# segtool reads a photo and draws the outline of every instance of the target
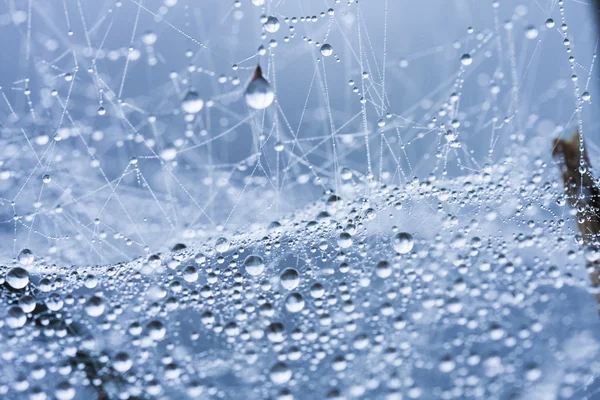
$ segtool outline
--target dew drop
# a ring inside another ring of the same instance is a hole
[[[18,290],[26,287],[29,283],[29,274],[27,270],[21,267],[15,267],[10,269],[5,276],[6,283],[11,287]]]
[[[525,33],[525,37],[528,39],[533,40],[539,37],[539,33],[538,29],[534,26],[532,25],[530,25],[526,27]]]
[[[340,248],[345,249],[352,247],[353,241],[352,237],[349,233],[345,232],[341,232],[338,237],[338,241],[337,241]]]
[[[191,265],[185,268],[183,272],[183,277],[186,282],[195,282],[198,278],[198,273],[195,267]]]
[[[278,31],[280,27],[280,25],[279,20],[275,17],[273,16],[269,16],[264,24],[265,30],[270,33],[274,33]]]
[[[5,321],[8,326],[13,329],[18,329],[25,325],[27,318],[24,312],[21,307],[17,306],[11,306],[8,310]]]
[[[286,364],[282,362],[277,362],[270,370],[269,376],[272,382],[276,384],[281,385],[286,383],[290,380],[292,376],[292,372]]]
[[[123,352],[118,352],[115,356],[113,360],[113,365],[115,369],[119,372],[123,373],[128,371],[131,367],[133,363],[131,359],[127,353]]]
[[[270,84],[263,76],[261,67],[257,66],[255,70],[254,75],[245,92],[245,99],[248,106],[254,109],[260,110],[265,109],[271,105],[275,96],[274,92]]]
[[[411,234],[404,232],[400,232],[395,235],[392,240],[392,246],[395,251],[401,254],[405,254],[410,252],[414,246],[414,240]]]
[[[471,55],[467,53],[461,56],[461,64],[464,66],[469,66],[471,65],[473,61]]]
[[[34,261],[34,256],[32,251],[28,249],[24,249],[22,250],[21,250],[18,256],[18,260],[21,265],[24,266],[30,266]]]
[[[263,260],[260,256],[252,255],[246,258],[244,262],[245,269],[248,274],[252,276],[258,276],[262,274],[265,268],[265,265]]]
[[[332,55],[333,53],[333,49],[331,45],[326,43],[321,46],[320,51],[323,56],[328,57]]]
[[[230,247],[230,243],[228,239],[225,237],[220,237],[216,240],[215,245],[215,250],[220,253],[224,253],[228,251]]]
[[[292,313],[296,313],[301,311],[304,309],[305,303],[304,299],[301,294],[297,293],[292,293],[286,297],[285,304],[286,310]]]
[[[177,151],[175,148],[171,147],[167,147],[160,152],[160,157],[165,161],[171,161],[175,159],[177,155]]]
[[[189,90],[184,97],[182,101],[182,107],[183,111],[189,114],[196,114],[202,110],[204,105],[204,101],[202,100],[197,92],[193,90]]]
[[[287,290],[293,290],[298,286],[300,282],[300,278],[297,270],[292,268],[288,268],[283,271],[280,276],[280,282],[281,286]]]
[[[87,301],[85,305],[85,310],[88,315],[92,317],[97,317],[103,314],[105,309],[105,306],[102,298],[98,296],[92,296]]]

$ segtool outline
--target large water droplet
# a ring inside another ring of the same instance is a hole
[[[331,45],[326,43],[321,46],[320,51],[323,56],[328,57],[332,55],[333,53],[333,49]]]
[[[269,107],[273,102],[275,95],[270,83],[262,76],[262,71],[260,66],[257,66],[254,75],[245,92],[245,100],[249,107],[259,110]]]
[[[262,274],[265,268],[265,265],[262,258],[260,256],[253,255],[246,257],[244,264],[246,272],[250,275],[255,276]]]
[[[29,275],[27,270],[21,267],[14,267],[7,272],[5,279],[9,286],[15,289],[22,289],[26,287],[29,283]]]
[[[411,234],[404,232],[400,232],[393,237],[392,242],[392,246],[395,251],[401,254],[405,254],[410,252],[414,246],[414,240]]]
[[[280,25],[279,20],[275,17],[270,15],[264,25],[266,31],[270,33],[274,33],[278,31],[280,27]]]
[[[24,249],[22,250],[21,250],[18,256],[18,260],[21,265],[26,266],[33,264],[34,260],[34,256],[32,251],[28,249]]]

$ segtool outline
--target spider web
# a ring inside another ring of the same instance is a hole
[[[72,262],[104,263],[129,259],[134,255],[160,250],[161,245],[247,228],[247,224],[279,219],[329,190],[337,191],[350,173],[351,179],[402,186],[416,177],[458,175],[496,162],[512,145],[525,146],[562,133],[565,128],[583,124],[586,108],[581,97],[593,81],[594,54],[583,50],[571,64],[567,60],[576,43],[560,25],[566,17],[556,3],[494,7],[465,3],[441,5],[441,16],[425,15],[417,24],[402,5],[384,3],[371,7],[336,2],[330,10],[319,3],[268,2],[263,6],[213,4],[195,8],[183,2],[90,4],[64,2],[60,8],[34,3],[19,11],[13,3],[4,18],[22,40],[21,53],[7,59],[8,73],[18,78],[3,87],[4,140],[2,220],[6,234],[12,236],[12,256],[25,247]],[[277,95],[274,105],[265,111],[248,110],[241,95],[256,63],[261,63]],[[207,105],[197,116],[184,113],[180,101],[189,90],[196,90]],[[261,15],[272,15],[279,19],[279,31],[269,34],[257,21]],[[323,43],[331,44],[334,53],[327,58],[318,51]],[[572,12],[586,15],[587,7],[574,3]],[[583,48],[592,48],[591,38],[582,36]],[[574,85],[568,82],[570,73],[582,75]],[[461,55],[469,55],[472,65],[460,63]],[[552,16],[556,19],[551,29],[543,22]],[[573,42],[563,50],[558,49],[565,38]],[[438,34],[430,29],[447,26]]]
[[[566,397],[597,393],[598,325],[580,244],[574,241],[573,213],[561,203],[562,185],[551,156],[553,139],[580,130],[594,161],[597,157],[595,102],[597,42],[592,5],[578,1],[425,1],[411,4],[397,1],[234,1],[133,0],[111,1],[5,2],[0,21],[4,33],[0,109],[0,249],[8,270],[21,262],[32,273],[30,293],[59,314],[80,315],[85,331],[94,332],[94,295],[106,305],[107,329],[93,345],[77,338],[76,350],[94,355],[99,374],[82,373],[71,382],[52,375],[19,391],[19,367],[4,375],[18,380],[16,386],[0,380],[1,392],[18,399],[18,393],[49,384],[57,397],[85,396],[90,386],[130,396],[188,396],[237,397],[236,385],[254,398],[316,392],[322,398],[397,396],[435,398],[507,396],[512,394]],[[244,102],[244,92],[258,64],[275,92],[275,102],[265,110],[253,110]],[[288,315],[291,298],[279,287],[284,267],[295,265],[302,276],[301,296],[314,302],[295,319]],[[282,320],[290,337],[293,325],[311,326],[298,341],[302,360],[293,369],[275,320]],[[126,352],[138,368],[129,386],[105,358],[114,359],[107,344]],[[390,236],[403,231],[413,234],[416,251],[400,257],[390,246]],[[259,255],[267,267],[262,278],[248,281],[247,255]],[[14,335],[7,317],[5,346],[24,346],[29,325]],[[368,351],[360,352],[360,337],[332,331],[345,324],[368,333]],[[370,277],[382,259],[393,265],[394,283]],[[182,101],[191,90],[205,102],[199,113],[186,113]],[[130,333],[132,320],[144,327],[144,337],[134,344],[114,337]],[[396,333],[388,316],[401,314],[409,321],[408,333]],[[252,341],[266,340],[254,331],[266,330],[268,352],[262,353]],[[20,261],[23,248],[34,252],[34,264]],[[186,265],[194,265],[200,278],[186,280]],[[6,293],[7,306],[16,304],[23,293]],[[165,344],[156,321],[170,323]],[[351,278],[339,278],[343,263],[349,264]],[[330,298],[317,294],[322,281]],[[387,379],[386,386],[373,376],[379,372]],[[242,293],[249,303],[240,315]],[[88,384],[94,375],[106,385]],[[62,337],[60,326],[49,337]],[[429,333],[429,323],[441,324]],[[8,350],[7,360],[19,359]],[[194,324],[202,316],[202,329]]]

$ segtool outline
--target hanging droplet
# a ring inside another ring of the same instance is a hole
[[[259,110],[269,107],[273,102],[275,95],[270,83],[263,77],[261,67],[257,66],[255,70],[254,75],[245,92],[245,100],[249,107]]]
[[[587,101],[585,102],[589,102],[591,100],[591,96],[589,92],[588,91],[584,91],[586,92],[583,92],[582,96],[582,100]]]
[[[333,53],[333,49],[331,45],[326,43],[322,45],[320,49],[322,55],[326,57],[331,56]]]
[[[157,39],[157,34],[152,31],[146,31],[142,36],[142,41],[145,45],[150,46],[151,46],[156,43]]]
[[[182,103],[182,108],[186,113],[191,114],[195,114],[201,111],[204,105],[204,101],[202,100],[197,92],[191,89],[190,89],[184,97]]]
[[[8,309],[7,314],[5,318],[5,322],[7,326],[13,329],[18,329],[25,325],[26,321],[27,321],[27,317],[23,311],[19,306],[13,306]]]
[[[280,27],[280,25],[279,20],[275,17],[270,15],[264,25],[266,31],[270,33],[274,33],[278,31]]]
[[[461,56],[461,62],[463,66],[469,66],[471,65],[473,61],[471,55],[467,53],[466,53]]]

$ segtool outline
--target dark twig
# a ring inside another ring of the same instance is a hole
[[[600,190],[594,181],[591,171],[591,166],[585,146],[580,137],[578,130],[568,139],[554,139],[553,156],[558,160],[562,175],[565,192],[568,197],[569,205],[577,210],[576,215],[578,227],[586,250],[597,250],[599,246],[600,232]],[[600,287],[600,261],[593,258],[587,261],[587,268],[594,288]],[[597,293],[596,298],[600,310],[600,293]]]

